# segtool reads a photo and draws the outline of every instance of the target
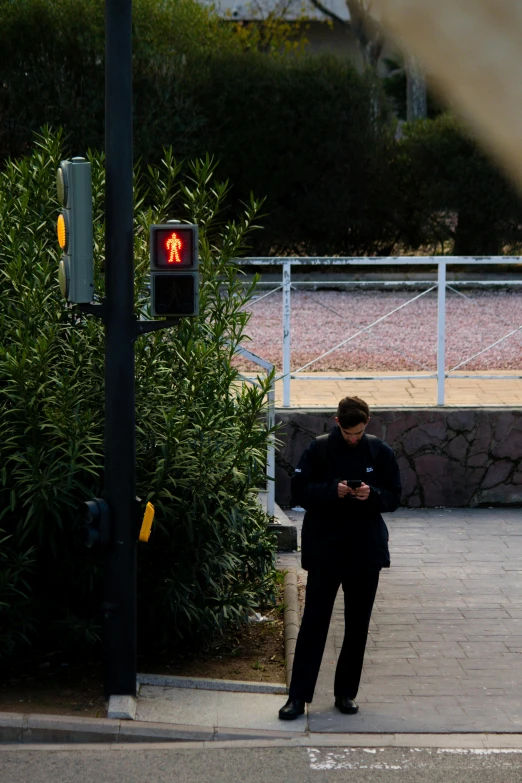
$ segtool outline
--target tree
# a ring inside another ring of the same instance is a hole
[[[376,18],[372,12],[372,0],[345,0],[350,16],[350,21],[344,20],[328,8],[319,0],[310,0],[312,5],[332,20],[335,24],[340,25],[357,41],[363,67],[377,70],[385,42],[385,34],[382,24]],[[427,118],[427,104],[426,83],[424,75],[415,57],[407,52],[404,61],[404,67],[407,83],[407,121]]]
[[[295,5],[295,0],[278,0],[274,3],[269,0],[252,0],[246,4],[248,11],[248,18],[238,18],[239,11],[229,11],[227,17],[233,20],[232,28],[241,45],[245,50],[258,51],[272,55],[302,54],[307,43],[306,34],[307,29],[304,0],[296,12]]]
[[[407,121],[412,122],[419,119],[427,119],[427,93],[425,76],[417,59],[408,52],[405,56],[405,69],[407,84],[407,94],[406,98],[407,110]]]

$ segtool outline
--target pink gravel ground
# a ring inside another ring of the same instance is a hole
[[[412,303],[362,335],[307,368],[306,373],[321,371],[432,371],[436,369],[437,294],[435,290]],[[361,290],[339,291],[308,291],[298,290],[291,293],[292,312],[291,327],[291,370],[295,371],[351,335],[417,295],[419,291],[389,292]],[[465,297],[448,290],[446,310],[446,369],[450,369],[522,325],[522,293],[507,291],[464,291]],[[250,340],[242,342],[245,347],[276,365],[279,371],[282,367],[282,293],[277,292],[248,307],[252,314],[247,330]],[[460,368],[457,372],[522,369],[522,330]],[[238,357],[235,361],[240,370],[252,372],[256,369],[252,363]]]

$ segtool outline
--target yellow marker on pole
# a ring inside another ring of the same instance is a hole
[[[148,501],[145,511],[139,535],[139,541],[144,542],[148,542],[150,535],[155,512],[154,506]]]

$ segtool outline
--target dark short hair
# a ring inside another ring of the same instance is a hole
[[[368,404],[356,395],[355,397],[345,397],[338,403],[337,417],[342,428],[346,428],[353,427],[361,423],[367,423],[370,417],[370,410]]]

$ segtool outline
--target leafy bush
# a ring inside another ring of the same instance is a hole
[[[403,191],[397,201],[399,206],[397,224],[402,226],[405,245],[412,247],[427,245],[439,252],[450,252],[456,255],[498,255],[520,252],[522,244],[522,203],[516,190],[494,163],[479,147],[472,135],[452,115],[442,115],[435,119],[404,125],[404,138],[398,145],[394,177],[397,189]]]
[[[390,233],[388,201],[382,195],[386,185],[387,146],[393,141],[387,106],[378,82],[369,72],[361,76],[349,62],[336,57],[320,56],[282,60],[252,54],[243,56],[241,65],[235,57],[216,57],[214,70],[196,85],[199,104],[207,122],[194,137],[195,147],[211,151],[220,161],[220,171],[234,182],[236,194],[246,193],[249,187],[266,196],[266,208],[269,218],[255,245],[255,251],[263,255],[294,253],[303,254],[360,254],[379,252],[387,245]]]
[[[30,589],[27,579],[31,571],[33,560],[31,550],[16,552],[9,548],[8,543],[9,537],[4,535],[0,528],[0,658],[11,656],[19,643],[27,643],[34,629],[30,611]]]
[[[236,345],[244,340],[248,317],[243,309],[252,291],[242,286],[231,258],[241,252],[259,206],[252,198],[236,221],[223,222],[220,217],[228,186],[215,181],[213,163],[207,158],[188,165],[183,171],[168,151],[161,165],[136,176],[135,248],[136,314],[147,313],[148,257],[148,225],[171,217],[194,220],[200,225],[201,316],[181,321],[178,328],[141,337],[136,342],[137,479],[139,495],[157,507],[157,521],[150,544],[139,552],[140,631],[149,639],[204,639],[271,597],[274,545],[257,500],[257,488],[264,480],[267,432],[263,417],[267,380],[258,387],[243,388],[230,362]],[[76,509],[80,501],[100,492],[103,461],[103,328],[97,319],[74,315],[61,301],[56,279],[58,255],[54,229],[56,168],[63,155],[61,136],[45,130],[30,157],[7,162],[0,174],[0,432],[2,524],[18,557],[32,547],[35,564],[23,575],[33,595],[27,611],[42,641],[47,634],[65,644],[97,640],[101,562],[88,554],[80,544]],[[104,157],[92,152],[97,290],[103,293],[104,235],[103,215]]]
[[[0,131],[0,158],[20,156],[31,147],[34,132],[47,123],[64,128],[76,153],[91,148],[103,149],[104,139],[105,0],[0,0],[0,113],[3,119]],[[203,67],[210,52],[219,52],[223,47],[239,49],[230,30],[195,0],[133,0],[133,50],[136,141],[139,155],[144,153],[151,133],[154,141],[155,162],[160,162],[162,144],[169,144],[191,132],[194,120],[190,99],[190,74],[193,67]],[[171,138],[165,138],[155,133],[154,128],[158,120],[162,130],[165,123],[171,128]]]
[[[135,0],[133,14],[133,46],[134,136],[136,156],[147,162],[159,163],[163,146],[172,146],[177,159],[192,159],[209,153],[219,160],[219,176],[232,182],[231,200],[235,205],[247,199],[250,190],[266,196],[267,217],[265,231],[253,240],[255,253],[291,251],[318,253],[380,251],[388,243],[387,204],[380,196],[385,179],[383,137],[389,138],[390,129],[379,82],[368,75],[361,76],[347,60],[333,57],[283,57],[245,50],[244,35],[234,35],[232,23],[222,22],[193,0]],[[74,153],[83,154],[88,147],[103,149],[104,63],[104,21],[102,0],[22,0],[13,4],[0,0],[0,112],[4,120],[0,134],[0,157],[20,155],[27,147],[34,131],[46,123],[64,127]]]
[[[248,26],[223,21],[195,0],[135,0],[133,7],[133,73],[135,153],[146,163],[160,164],[163,147],[171,147],[177,160],[190,160],[210,154],[219,162],[218,177],[233,183],[223,218],[232,218],[251,190],[266,197],[265,230],[251,239],[253,255],[385,255],[431,250],[464,254],[518,253],[521,243],[519,200],[500,172],[455,120],[446,116],[404,127],[404,139],[394,140],[395,125],[384,90],[394,85],[367,73],[361,75],[345,57],[276,54],[284,28],[264,30],[277,35],[265,54],[255,50],[262,43]],[[0,0],[0,159],[19,156],[29,149],[33,132],[46,123],[63,127],[74,154],[84,154],[88,148],[104,149],[104,0]]]

